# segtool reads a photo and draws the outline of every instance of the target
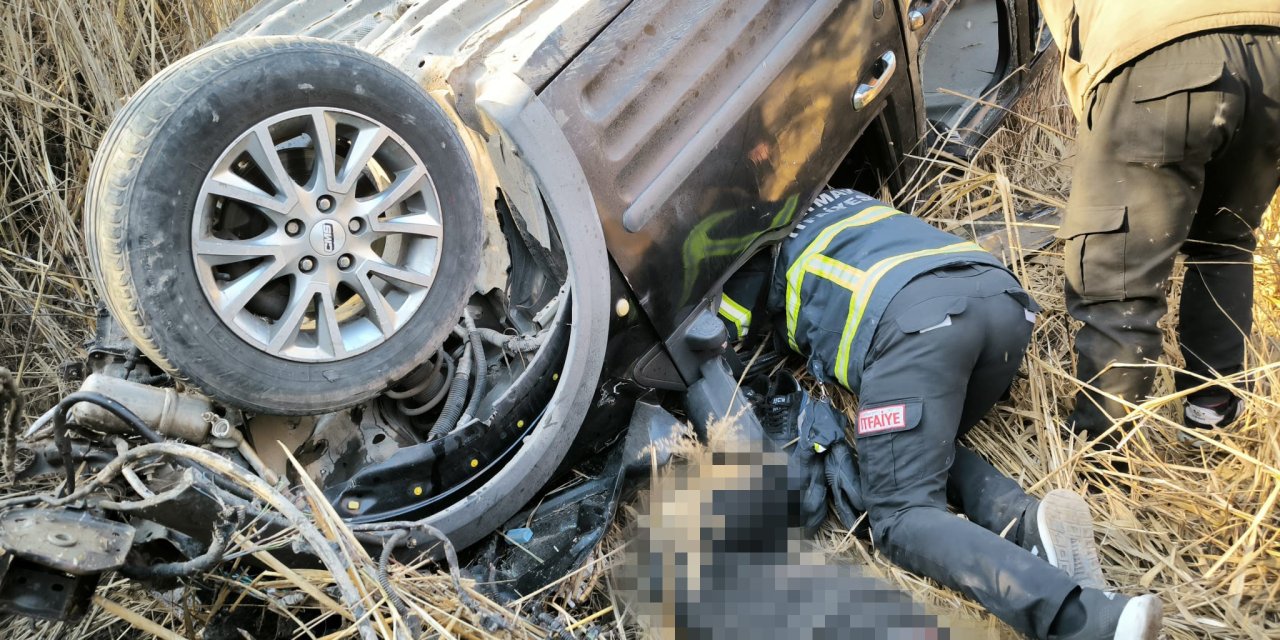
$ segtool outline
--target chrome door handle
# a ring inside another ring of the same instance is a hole
[[[925,22],[925,14],[919,9],[911,9],[908,13],[909,26],[912,31],[918,30],[924,26]]]
[[[931,1],[921,3],[909,9],[907,16],[909,25],[912,31],[916,31],[924,27],[930,14],[935,8],[939,4],[938,0],[929,0]]]
[[[855,110],[861,110],[877,97],[892,77],[896,69],[896,56],[893,51],[887,51],[876,61],[873,67],[874,76],[867,82],[858,86],[853,95],[853,106]]]

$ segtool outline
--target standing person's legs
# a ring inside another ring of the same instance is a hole
[[[1252,326],[1254,230],[1260,225],[1264,211],[1280,186],[1280,31],[1267,34],[1237,34],[1228,69],[1243,78],[1249,90],[1245,111],[1233,139],[1207,167],[1203,199],[1182,250],[1187,257],[1179,315],[1179,341],[1189,374],[1179,374],[1177,382],[1180,391],[1201,385],[1205,380],[1237,373],[1242,369],[1245,342]],[[1190,401],[1210,408],[1229,399],[1227,391],[1211,387],[1193,394]]]
[[[1142,365],[1161,356],[1162,337],[1157,323],[1166,311],[1166,287],[1176,255],[1188,234],[1203,191],[1205,166],[1215,151],[1228,143],[1239,119],[1243,102],[1242,83],[1224,69],[1227,52],[1219,33],[1171,43],[1126,66],[1099,87],[1086,121],[1079,131],[1072,194],[1059,236],[1065,239],[1066,302],[1070,315],[1084,323],[1076,336],[1077,378],[1131,404],[1141,402],[1151,391],[1155,370]],[[1123,404],[1086,389],[1078,395],[1072,422],[1075,428],[1097,436],[1128,411]]]
[[[863,374],[860,396],[860,431],[857,441],[865,494],[876,545],[897,564],[959,590],[981,603],[986,609],[1024,634],[1044,639],[1065,600],[1080,588],[1067,574],[985,528],[949,513],[946,503],[947,478],[956,455],[955,441],[972,371],[982,355],[989,330],[981,315],[968,308],[951,317],[951,324],[923,332],[904,333],[894,318],[902,314],[919,319],[912,309],[895,308],[896,298],[879,325],[872,347],[875,358]],[[876,424],[902,424],[890,431],[866,428]],[[876,416],[893,419],[876,422]]]

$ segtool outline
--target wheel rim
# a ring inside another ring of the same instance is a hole
[[[271,355],[292,360],[315,362],[342,360],[383,344],[405,326],[423,303],[438,269],[444,233],[436,187],[419,157],[396,132],[369,117],[347,110],[315,107],[288,111],[257,123],[227,147],[206,175],[197,201],[192,228],[192,252],[201,288],[220,320],[248,343]]]

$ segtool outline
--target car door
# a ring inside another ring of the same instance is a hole
[[[633,2],[539,94],[557,118],[583,166],[601,217],[610,254],[658,331],[669,336],[718,290],[718,284],[758,246],[786,234],[807,203],[818,193],[869,123],[885,114],[912,120],[911,83],[902,65],[906,54],[896,0],[668,0]]]
[[[1041,50],[1032,15],[1035,0],[903,0],[909,33],[908,44],[913,56],[913,70],[923,101],[925,126],[935,140],[941,136],[951,152],[965,157],[999,125],[1005,110],[1015,101],[1028,77],[1028,70]]]

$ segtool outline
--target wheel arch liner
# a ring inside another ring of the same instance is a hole
[[[491,532],[532,499],[551,477],[574,440],[593,397],[604,362],[609,326],[609,265],[602,228],[584,172],[557,121],[528,85],[512,73],[496,73],[482,82],[476,104],[496,128],[492,135],[502,135],[525,161],[543,195],[562,240],[569,268],[573,329],[560,382],[537,429],[527,437],[515,456],[468,500],[450,506],[427,519],[433,525],[451,533],[454,545],[466,547]]]

